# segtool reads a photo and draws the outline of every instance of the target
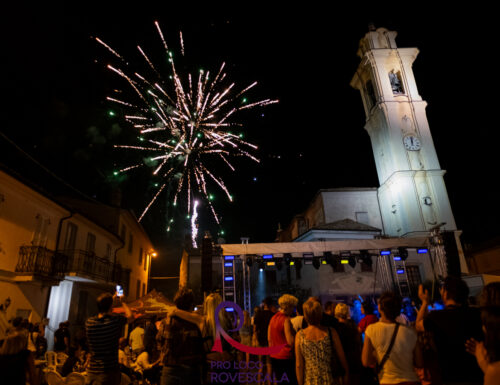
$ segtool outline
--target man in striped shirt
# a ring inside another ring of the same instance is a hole
[[[86,326],[88,342],[91,355],[89,365],[87,370],[88,374],[87,385],[119,385],[121,381],[121,374],[119,370],[118,355],[118,344],[122,331],[124,325],[133,318],[130,310],[126,304],[122,302],[126,317],[121,315],[112,313],[112,305],[115,297],[108,293],[104,293],[98,297],[97,301],[98,311],[98,315],[87,319]]]

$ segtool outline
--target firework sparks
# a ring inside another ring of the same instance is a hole
[[[192,239],[192,243],[194,248],[197,248],[197,244],[196,240],[198,233],[198,228],[196,222],[198,217],[198,213],[197,209],[199,204],[198,200],[194,200],[193,211],[194,213],[191,219]]]
[[[221,160],[221,164],[236,171],[229,158],[236,156],[246,157],[256,162],[260,161],[249,152],[258,147],[242,139],[242,135],[235,135],[228,131],[229,127],[241,125],[229,119],[239,111],[274,104],[277,100],[266,99],[250,103],[242,95],[257,85],[256,81],[238,91],[235,83],[227,82],[224,62],[212,81],[209,71],[200,70],[197,75],[187,74],[187,80],[183,80],[176,70],[173,53],[169,50],[159,23],[154,22],[166,54],[170,74],[164,79],[161,73],[141,47],[137,47],[148,68],[153,72],[155,79],[151,81],[139,73],[108,65],[108,69],[126,80],[140,99],[139,103],[108,97],[108,101],[119,104],[125,112],[124,117],[140,134],[141,145],[115,145],[116,148],[146,152],[143,163],[130,165],[122,168],[118,172],[126,172],[143,166],[151,168],[153,177],[162,177],[163,181],[151,200],[147,204],[140,217],[141,220],[162,192],[167,185],[176,184],[172,205],[176,206],[180,194],[186,191],[187,213],[189,218],[192,209],[194,213],[191,219],[193,241],[195,245],[195,223],[198,216],[198,199],[191,206],[191,199],[198,195],[204,198],[217,223],[219,218],[212,204],[213,196],[208,191],[207,180],[215,183],[232,202],[233,198],[222,179],[213,168],[209,170],[206,161],[213,158]],[[113,49],[100,39],[95,39],[124,64],[124,59]],[[181,55],[185,56],[184,39],[180,32]],[[174,220],[170,219],[168,229]]]

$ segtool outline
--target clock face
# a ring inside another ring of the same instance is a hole
[[[414,135],[408,135],[403,138],[403,142],[406,149],[412,151],[416,151],[420,150],[421,146],[421,145],[420,141],[418,137]]]

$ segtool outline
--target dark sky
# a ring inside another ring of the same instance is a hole
[[[249,236],[252,242],[273,241],[278,223],[285,226],[294,215],[303,211],[319,189],[339,187],[379,187],[368,134],[363,129],[365,118],[360,95],[348,85],[359,63],[356,53],[359,40],[367,31],[368,23],[398,31],[398,47],[418,47],[421,52],[413,66],[420,94],[428,103],[427,114],[441,166],[447,172],[445,180],[458,227],[464,230],[463,241],[476,242],[493,237],[499,233],[496,181],[498,173],[498,124],[496,120],[496,49],[498,32],[488,10],[467,8],[442,11],[426,8],[405,11],[394,7],[371,13],[361,9],[337,10],[317,5],[271,7],[253,2],[244,2],[246,8],[237,10],[213,7],[202,9],[187,5],[185,9],[163,8],[142,3],[132,8],[96,9],[87,5],[73,9],[55,8],[13,10],[2,14],[2,86],[3,94],[1,131],[40,162],[88,195],[106,201],[112,188],[121,187],[125,204],[139,214],[154,190],[148,174],[135,173],[119,180],[112,178],[112,170],[131,160],[130,155],[111,148],[116,143],[130,144],[136,133],[118,117],[109,117],[108,112],[113,106],[104,100],[120,79],[104,68],[113,58],[90,38],[98,35],[130,61],[145,69],[135,47],[139,43],[154,57],[162,54],[162,46],[153,24],[159,19],[168,42],[175,47],[178,41],[178,30],[183,30],[187,60],[193,68],[201,67],[215,71],[223,60],[228,64],[228,74],[241,88],[257,79],[260,85],[249,94],[249,98],[276,98],[281,102],[243,115],[245,138],[259,145],[260,166],[250,161],[240,162],[238,170],[226,176],[226,183],[235,197],[235,203],[228,203],[222,192],[217,192],[215,204],[223,219],[222,229],[228,242],[239,242],[240,236]],[[182,238],[180,232],[166,236],[164,201],[160,200],[143,222],[157,244]],[[219,230],[205,213],[200,219],[200,230],[210,229],[214,235]],[[9,158],[4,155],[0,161],[8,164]]]

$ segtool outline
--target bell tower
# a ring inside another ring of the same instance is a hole
[[[434,227],[443,224],[441,230],[456,231],[456,226],[443,177],[445,173],[440,166],[426,116],[426,103],[419,94],[413,72],[412,65],[419,52],[417,48],[398,48],[395,41],[397,32],[381,28],[376,29],[372,26],[367,34],[361,39],[357,53],[361,61],[350,85],[359,90],[361,94],[366,116],[365,128],[370,136],[379,180],[378,198],[384,225],[385,234],[395,237],[423,236]],[[458,231],[455,236],[458,242]]]

